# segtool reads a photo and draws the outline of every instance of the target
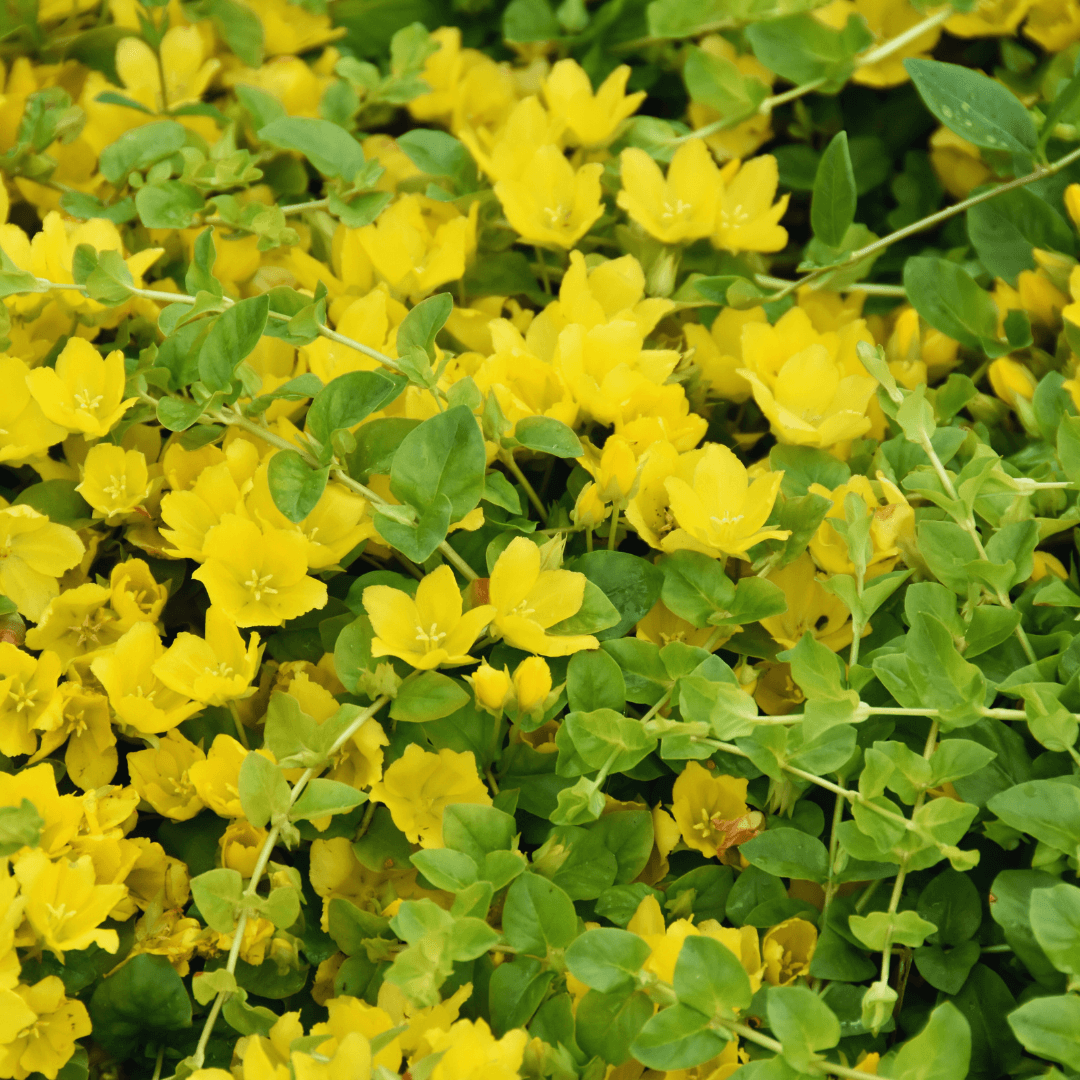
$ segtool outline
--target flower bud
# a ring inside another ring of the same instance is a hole
[[[866,990],[862,1000],[862,1024],[876,1036],[878,1032],[891,1016],[898,997],[897,991],[886,983],[876,982]]]
[[[508,668],[496,669],[483,662],[470,679],[478,706],[492,713],[500,713],[513,689]]]
[[[575,504],[572,514],[573,521],[579,528],[594,529],[607,518],[610,512],[610,508],[599,495],[596,483],[588,482],[582,489]]]
[[[534,656],[526,659],[519,664],[513,675],[513,681],[519,709],[524,712],[531,712],[543,706],[552,688],[552,679],[550,670],[545,660],[540,657]]]
[[[622,501],[630,497],[636,487],[637,481],[637,457],[629,442],[621,436],[613,435],[607,439],[602,452],[597,477],[597,483],[600,497],[607,501]]]
[[[1064,581],[1068,579],[1068,572],[1062,563],[1055,556],[1043,551],[1036,551],[1033,555],[1033,569],[1029,581],[1037,582],[1048,576],[1054,576]]]
[[[993,389],[998,398],[1015,409],[1017,398],[1022,398],[1027,401],[1032,401],[1037,384],[1035,377],[1025,366],[1007,357],[1000,357],[989,366],[988,375]]]
[[[13,611],[0,616],[0,641],[22,647],[26,633],[26,623],[17,612]]]

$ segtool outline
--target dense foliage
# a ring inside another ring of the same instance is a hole
[[[982,0],[926,9],[907,0],[302,0],[8,0],[0,11],[0,336],[0,1079],[507,1080],[792,1080],[822,1076],[938,1080],[1080,1074],[1080,593],[1073,530],[1080,522],[1080,10],[1074,0]]]

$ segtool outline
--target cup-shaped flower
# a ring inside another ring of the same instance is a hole
[[[130,628],[135,622],[144,621],[155,623],[159,617],[169,596],[168,584],[159,584],[153,576],[147,563],[143,559],[132,558],[115,565],[110,575],[110,606],[116,614],[116,628],[122,632]]]
[[[634,112],[646,96],[643,91],[626,95],[625,88],[632,69],[627,65],[621,65],[611,72],[594,94],[588,73],[574,60],[565,58],[554,65],[543,84],[543,95],[552,114],[563,122],[568,143],[591,148],[604,147],[614,139],[622,122]]]
[[[164,817],[178,821],[188,820],[196,815],[204,806],[189,775],[192,766],[206,758],[203,751],[174,729],[160,739],[157,749],[148,749],[128,754],[127,761],[132,783],[140,797]]]
[[[255,691],[251,684],[257,673],[263,649],[257,632],[253,632],[246,644],[231,618],[220,609],[212,606],[206,612],[204,637],[184,632],[180,633],[162,657],[153,666],[153,672],[163,684],[178,693],[207,705],[218,706],[251,696]]]
[[[772,390],[752,371],[743,368],[739,373],[751,383],[755,400],[769,421],[774,435],[783,443],[829,449],[863,435],[872,426],[866,412],[877,385],[876,380],[866,375],[845,375],[824,345],[814,344],[793,355],[782,365]]]
[[[696,762],[690,761],[674,783],[672,814],[687,845],[709,857],[715,857],[754,837],[763,828],[764,818],[760,812],[752,811],[746,805],[747,780],[740,778],[714,774]]]
[[[502,709],[512,697],[512,683],[508,668],[499,669],[491,667],[485,660],[471,677],[466,677],[472,686],[476,702],[478,706],[495,715],[501,715]]]
[[[599,648],[596,637],[580,634],[558,635],[548,634],[548,629],[576,614],[581,609],[587,580],[583,574],[565,570],[542,570],[540,549],[526,537],[516,537],[499,557],[492,571],[489,583],[489,597],[496,610],[491,627],[511,646],[543,656],[564,656],[585,649]]]
[[[76,1047],[75,1041],[90,1034],[92,1026],[86,1006],[79,1000],[66,998],[63,981],[53,974],[32,985],[20,985],[13,989],[0,992],[0,1076],[24,1080],[32,1074],[41,1074],[49,1080],[54,1080],[73,1055]]]
[[[150,623],[142,622],[136,624],[117,641],[114,647],[91,661],[91,670],[105,688],[117,719],[144,734],[157,734],[170,730],[201,709],[202,705],[166,686],[154,672],[154,665],[166,653],[156,630]]]
[[[527,242],[569,250],[603,214],[600,179],[604,167],[599,163],[587,163],[575,170],[557,146],[550,144],[538,147],[521,177],[497,181],[494,189],[511,226]]]
[[[748,549],[766,539],[786,539],[789,531],[764,527],[770,515],[783,477],[783,472],[770,472],[749,483],[746,469],[731,450],[721,445],[709,444],[697,464],[690,482],[673,475],[665,480],[671,512],[679,526],[661,540],[664,551],[692,549],[714,556],[728,555],[745,559]]]
[[[444,748],[435,753],[427,752],[415,743],[410,743],[402,756],[387,769],[382,779],[371,786],[371,801],[386,805],[396,826],[404,833],[411,843],[417,843],[426,848],[443,847],[442,816],[445,807],[456,803],[493,804],[489,792],[477,773],[475,758],[471,751],[457,752]]]
[[[787,607],[786,612],[760,620],[762,627],[780,644],[786,649],[794,648],[806,632],[810,632],[814,638],[835,652],[851,644],[853,632],[848,609],[838,597],[826,590],[817,577],[815,566],[809,554],[803,553],[797,559],[770,575],[770,580],[784,591]]]
[[[47,516],[25,505],[15,505],[0,510],[0,592],[15,603],[20,614],[35,621],[39,620],[46,607],[60,592],[57,578],[78,564],[85,550],[83,543],[75,531],[63,525],[52,523]]]
[[[123,399],[126,376],[123,353],[116,349],[103,358],[90,342],[80,337],[71,337],[57,358],[55,368],[41,367],[34,369],[26,376],[31,392],[47,418],[67,431],[93,438],[103,438],[138,398]]]
[[[8,641],[0,644],[0,753],[10,756],[33,754],[37,747],[35,729],[48,731],[57,726],[61,718],[61,703],[57,685],[62,667],[60,659],[55,653],[45,650],[38,659]]]
[[[192,576],[206,587],[212,605],[219,607],[241,628],[256,626],[277,626],[288,620],[325,605],[327,598],[326,586],[322,582],[307,576],[307,540],[297,531],[261,528],[253,522],[229,513],[207,533],[203,548],[204,563]]]
[[[773,986],[791,985],[799,976],[807,974],[816,948],[818,933],[816,927],[805,919],[795,917],[786,920],[768,931],[762,939],[762,957],[765,966],[764,979]]]
[[[666,244],[678,244],[702,238],[713,232],[717,214],[718,197],[721,190],[720,172],[704,142],[694,138],[676,149],[665,179],[658,164],[644,151],[636,147],[625,148],[620,156],[622,189],[617,196],[617,204],[651,236]]]
[[[121,447],[110,443],[98,443],[89,450],[82,468],[82,480],[76,489],[93,509],[95,518],[103,518],[110,522],[136,510],[149,495],[151,489],[145,456],[138,450],[125,450]]]
[[[532,712],[545,705],[552,689],[552,677],[550,667],[540,655],[524,658],[513,673],[513,683],[517,699],[518,710],[527,713]]]
[[[15,865],[14,872],[20,883],[25,903],[24,915],[39,946],[51,952],[63,962],[65,952],[84,950],[94,943],[109,953],[116,953],[119,942],[116,930],[99,929],[112,910],[128,894],[124,884],[98,884],[89,854],[74,861],[65,858],[52,862],[43,851],[33,850],[22,856]]]
[[[363,605],[371,620],[376,636],[372,643],[372,656],[396,656],[418,669],[426,670],[444,666],[457,666],[476,662],[469,651],[496,611],[491,605],[480,605],[463,614],[461,593],[452,570],[444,565],[424,577],[417,587],[415,600],[399,589],[381,585],[369,586],[363,592]]]

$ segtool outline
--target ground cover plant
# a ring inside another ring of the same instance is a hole
[[[1074,0],[987,0],[926,7],[903,0],[391,0],[7,1],[0,10],[0,336],[0,1079],[501,1080],[797,1080],[808,1077],[956,1080],[1080,1074],[1080,594],[1074,532],[1080,521],[1080,9]]]

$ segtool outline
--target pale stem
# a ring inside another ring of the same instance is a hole
[[[548,516],[547,511],[535,490],[517,463],[512,451],[501,451],[499,457],[526,491],[527,497],[539,516],[542,524],[546,526],[548,522]]]

